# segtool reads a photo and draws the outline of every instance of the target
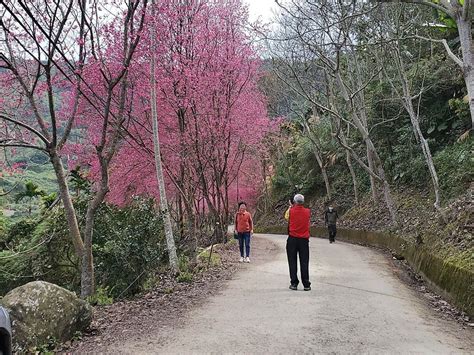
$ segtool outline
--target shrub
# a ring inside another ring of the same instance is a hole
[[[193,274],[187,271],[183,272],[180,272],[178,276],[177,277],[177,281],[181,283],[184,282],[191,282],[193,277]]]
[[[68,231],[62,210],[57,209],[40,222],[35,219],[23,220],[12,225],[7,232],[9,251],[4,251],[0,257],[0,268],[2,272],[0,278],[0,294],[3,294],[16,287],[33,280],[42,280],[54,283],[72,290],[77,291],[79,287],[78,261],[74,255],[67,231]]]
[[[130,295],[141,291],[146,282],[153,274],[166,257],[166,252],[162,220],[155,210],[153,200],[136,199],[128,206],[122,209],[104,205],[100,211],[95,227],[93,251],[94,252],[97,284],[109,288],[111,296],[116,297],[122,294]]]
[[[0,208],[0,251],[7,248],[7,234],[9,226],[6,218],[3,214]]]
[[[96,290],[95,294],[87,298],[88,302],[93,305],[109,305],[113,303],[113,297],[110,296],[109,293],[108,287],[98,287]]]
[[[474,161],[472,157],[474,149],[474,139],[471,137],[464,141],[456,143],[444,149],[434,156],[434,163],[437,169],[441,191],[445,200],[459,195],[465,192],[474,178]]]
[[[93,247],[97,287],[99,302],[104,298],[122,295],[132,295],[148,286],[161,262],[166,259],[166,253],[162,221],[155,211],[153,200],[136,199],[129,207],[119,208],[103,204],[98,212],[94,228],[94,236]],[[8,242],[11,251],[0,252],[0,294],[4,294],[13,288],[33,280],[45,280],[78,292],[80,285],[80,262],[75,255],[68,233],[68,229],[63,208],[57,207],[44,216],[42,222],[32,219],[23,220],[11,226],[7,231],[4,243]],[[85,214],[86,201],[78,201],[76,205],[79,216]]]

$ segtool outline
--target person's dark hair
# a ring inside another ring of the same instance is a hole
[[[238,208],[240,208],[241,205],[245,205],[247,208],[247,206],[246,202],[242,201],[241,200],[238,204]]]

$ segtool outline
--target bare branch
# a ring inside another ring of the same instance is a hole
[[[26,129],[34,134],[38,137],[45,143],[45,144],[47,148],[50,144],[50,143],[47,138],[38,131],[32,127],[27,124],[17,120],[9,117],[2,114],[0,114],[0,119],[13,123],[22,127]]]
[[[439,40],[426,37],[418,35],[413,36],[416,38],[434,42],[441,43],[443,44],[448,54],[455,63],[463,69],[464,69],[463,62],[460,58],[453,53],[446,40],[447,39],[443,39]]]
[[[451,9],[434,2],[427,0],[376,0],[382,3],[401,3],[399,2],[405,3],[420,4],[429,6],[438,10],[448,15],[452,18],[453,18],[454,20],[455,16]],[[465,1],[468,2],[470,1]]]

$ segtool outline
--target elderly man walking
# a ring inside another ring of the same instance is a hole
[[[286,248],[289,266],[290,278],[290,290],[297,290],[299,282],[297,274],[297,259],[299,254],[301,276],[301,280],[305,291],[311,291],[311,284],[309,280],[309,248],[310,226],[310,209],[304,207],[304,196],[300,194],[296,194],[294,197],[294,205],[289,209],[288,230],[288,236]]]

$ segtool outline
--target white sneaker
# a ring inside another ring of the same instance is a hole
[[[242,262],[240,263],[244,262],[244,257],[240,257],[239,262]]]
[[[249,257],[246,257],[245,260],[246,263],[250,263],[250,261]]]

